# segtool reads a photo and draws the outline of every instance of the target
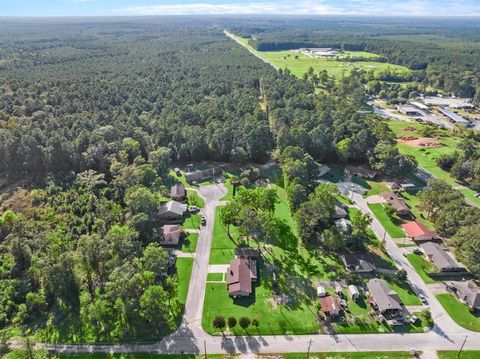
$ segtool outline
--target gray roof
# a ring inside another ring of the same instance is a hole
[[[470,122],[468,121],[462,117],[456,114],[452,111],[447,109],[440,109],[440,113],[441,112],[448,117],[453,121],[456,123],[463,124],[467,124]]]
[[[384,312],[388,310],[402,310],[400,300],[397,293],[390,289],[387,282],[382,279],[374,278],[367,281],[367,287],[380,312]]]
[[[175,214],[179,216],[183,216],[187,209],[187,205],[173,200],[166,203],[162,204],[158,213],[160,216],[167,213],[171,213]]]
[[[361,253],[353,253],[351,254],[346,254],[342,256],[342,260],[347,270],[351,272],[373,272],[374,268],[371,263],[364,258]]]
[[[459,281],[453,281],[447,284],[454,288],[458,297],[466,303],[469,307],[474,308],[480,308],[480,288],[472,281],[463,282]]]
[[[340,231],[347,231],[352,227],[352,223],[350,220],[343,218],[339,219],[334,221],[335,225]]]
[[[185,197],[186,193],[185,187],[182,183],[178,183],[171,187],[170,192],[171,197]]]
[[[187,182],[204,180],[212,178],[215,176],[219,176],[223,173],[222,169],[213,167],[205,170],[197,170],[186,173],[185,174],[185,178]]]
[[[346,211],[340,203],[336,203],[334,206],[334,210],[332,214],[332,218],[336,219],[340,218],[344,218],[347,216],[347,212]]]
[[[440,247],[440,245],[434,242],[427,242],[420,245],[424,251],[426,255],[435,266],[436,267],[441,270],[458,269],[465,268],[460,264],[448,253],[444,249]]]

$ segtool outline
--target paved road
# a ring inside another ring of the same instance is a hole
[[[423,294],[427,297],[435,323],[433,330],[427,333],[411,334],[306,335],[249,336],[239,337],[228,336],[222,337],[210,336],[201,328],[201,320],[213,228],[215,208],[223,203],[219,201],[226,191],[223,185],[209,185],[200,187],[199,194],[206,202],[203,212],[207,220],[207,225],[200,230],[196,253],[196,260],[192,273],[186,306],[184,321],[178,331],[157,343],[145,344],[97,345],[38,345],[48,349],[66,353],[85,353],[89,352],[108,353],[163,353],[176,354],[181,353],[196,354],[203,353],[205,349],[209,353],[250,353],[254,352],[269,353],[306,352],[311,341],[310,351],[379,351],[408,350],[412,348],[429,351],[438,350],[458,350],[468,334],[468,338],[464,350],[480,349],[480,333],[471,332],[457,325],[444,311],[440,304],[403,255],[405,249],[398,248],[369,210],[367,202],[360,194],[350,192],[350,196],[363,213],[369,213],[372,217],[372,228],[379,238],[385,238],[386,248],[398,266],[405,269],[415,291]]]

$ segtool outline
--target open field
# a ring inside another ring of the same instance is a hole
[[[428,147],[414,147],[398,141],[398,147],[400,152],[411,155],[415,157],[420,167],[426,170],[434,176],[442,180],[455,187],[461,186],[450,174],[439,167],[436,162],[439,157],[443,154],[450,154],[455,151],[462,138],[447,130],[437,129],[432,133],[428,133],[430,127],[416,122],[408,123],[401,121],[388,120],[387,123],[397,137],[408,137],[412,136],[421,137],[429,137],[436,138],[441,147],[430,148]],[[480,199],[475,197],[476,192],[465,187],[458,188],[459,190],[468,200],[478,206],[480,206]],[[415,129],[411,131],[407,131],[408,128]]]
[[[360,61],[356,62],[342,61],[338,61],[333,58],[313,58],[299,53],[292,50],[282,51],[257,51],[248,44],[248,39],[233,35],[238,40],[256,54],[277,67],[283,69],[289,69],[293,74],[299,78],[303,78],[303,75],[307,72],[310,67],[314,68],[315,72],[326,70],[328,74],[337,77],[341,77],[349,74],[351,70],[356,68],[368,71],[373,70],[377,73],[384,70],[395,71],[403,75],[408,75],[411,71],[407,68],[402,66],[372,61]],[[368,57],[373,59],[379,55],[365,52],[348,51],[339,57],[344,57],[349,56]]]
[[[463,327],[470,330],[475,331],[480,331],[480,314],[478,313],[474,314],[470,312],[468,306],[460,302],[451,294],[441,294],[436,296],[436,297],[452,319],[458,324]]]

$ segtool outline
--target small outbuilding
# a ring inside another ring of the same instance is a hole
[[[185,187],[182,183],[178,183],[171,187],[170,192],[170,196],[172,200],[178,201],[182,201],[185,199],[186,195],[186,191]]]
[[[320,297],[325,297],[327,294],[325,287],[321,285],[318,285],[316,289],[317,291],[317,296]]]
[[[320,298],[319,299],[321,310],[325,315],[330,316],[338,316],[340,313],[341,306],[340,305],[340,301],[338,297],[329,295],[328,296],[324,296]]]
[[[348,291],[350,296],[352,299],[353,300],[357,300],[359,298],[360,294],[358,289],[357,286],[353,285],[349,285],[348,287]]]

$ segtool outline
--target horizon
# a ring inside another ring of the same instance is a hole
[[[407,18],[411,17],[440,18],[475,18],[480,17],[480,0],[463,0],[459,1],[445,0],[438,1],[432,0],[405,0],[393,2],[386,0],[350,0],[339,2],[332,0],[302,0],[298,1],[286,0],[275,1],[271,0],[250,0],[246,1],[234,0],[109,0],[53,0],[49,1],[39,0],[1,0],[0,5],[0,18],[11,18],[108,17],[159,16],[241,16],[245,15],[254,16],[320,16],[397,17]]]

